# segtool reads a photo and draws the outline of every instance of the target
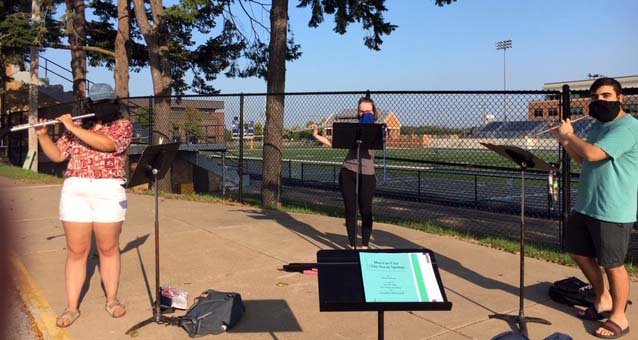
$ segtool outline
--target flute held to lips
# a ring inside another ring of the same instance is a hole
[[[30,128],[52,125],[56,124],[61,122],[57,120],[52,120],[48,121],[34,124],[23,124],[15,126],[10,129],[11,132],[23,130]],[[90,113],[88,114],[80,115],[73,117],[72,116],[72,120],[82,119],[83,118],[87,118],[95,116],[95,113]]]
[[[546,133],[559,128],[561,126],[559,125],[552,127],[541,131],[536,133],[531,134],[528,136],[538,136]],[[577,118],[573,120],[571,120],[571,124],[572,123],[576,122],[585,118],[589,118],[589,116],[587,116],[583,115],[583,116]]]

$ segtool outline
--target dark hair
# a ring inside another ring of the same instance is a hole
[[[594,81],[590,87],[590,93],[595,93],[600,87],[605,86],[612,86],[617,95],[621,95],[622,93],[622,87],[620,83],[616,80],[613,78],[606,77],[602,78],[599,78]]]
[[[373,112],[375,117],[375,121],[378,117],[378,114],[376,106],[374,102],[371,98],[365,97],[361,97],[358,101],[357,109],[357,113],[361,103],[370,103],[372,106]]]
[[[114,99],[105,99],[94,101],[88,99],[86,107],[87,113],[95,113],[95,116],[83,120],[82,128],[90,129],[99,121],[103,124],[110,124],[115,121],[123,118],[122,111],[122,104],[120,100],[116,98]]]

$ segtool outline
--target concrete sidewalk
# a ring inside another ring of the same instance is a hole
[[[316,252],[321,249],[338,249],[347,243],[342,218],[265,211],[251,207],[160,199],[160,282],[189,291],[189,301],[205,289],[240,292],[247,310],[239,324],[227,333],[215,337],[221,339],[377,339],[377,315],[373,312],[319,312],[316,276],[280,271],[283,265],[292,262],[316,262]],[[68,330],[54,327],[55,317],[65,306],[64,270],[65,240],[57,210],[61,185],[28,185],[0,177],[0,190],[16,237],[14,262],[22,295],[46,338],[85,340],[130,339],[124,334],[127,329],[152,315],[151,300],[154,295],[154,197],[129,193],[129,209],[121,238],[122,268],[119,298],[127,307],[127,316],[113,320],[106,312],[96,256],[90,257],[88,290],[80,305],[81,316]],[[377,223],[371,244],[373,248],[428,248],[436,253],[448,299],[454,304],[451,311],[385,312],[385,339],[488,339],[513,327],[505,322],[487,318],[492,313],[518,314],[519,256],[448,237],[433,235],[392,225]],[[546,318],[552,326],[528,323],[530,339],[542,339],[557,331],[571,335],[575,339],[595,339],[589,333],[596,328],[596,322],[584,322],[575,317],[576,310],[550,301],[546,292],[551,282],[571,276],[583,277],[577,269],[526,258],[526,316]],[[151,324],[139,330],[136,339],[189,339],[182,328]],[[634,338],[638,331],[636,306],[627,308],[632,331],[625,339]],[[636,282],[631,283],[631,300],[636,301]]]

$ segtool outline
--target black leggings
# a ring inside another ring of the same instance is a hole
[[[346,222],[347,233],[350,245],[354,247],[356,243],[357,212],[355,199],[356,183],[356,173],[345,168],[342,168],[340,174],[339,181],[345,208]],[[359,175],[359,194],[358,196],[359,210],[362,220],[362,245],[367,247],[371,236],[373,223],[372,212],[372,202],[376,185],[376,180],[375,175]]]

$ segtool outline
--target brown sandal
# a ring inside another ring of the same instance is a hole
[[[64,310],[56,319],[56,326],[60,328],[65,328],[71,326],[76,319],[80,316],[80,313],[78,309],[72,309],[67,307]]]
[[[121,304],[117,299],[110,302],[107,301],[105,308],[109,315],[114,318],[118,318],[123,316],[126,314],[126,310],[125,305]]]

